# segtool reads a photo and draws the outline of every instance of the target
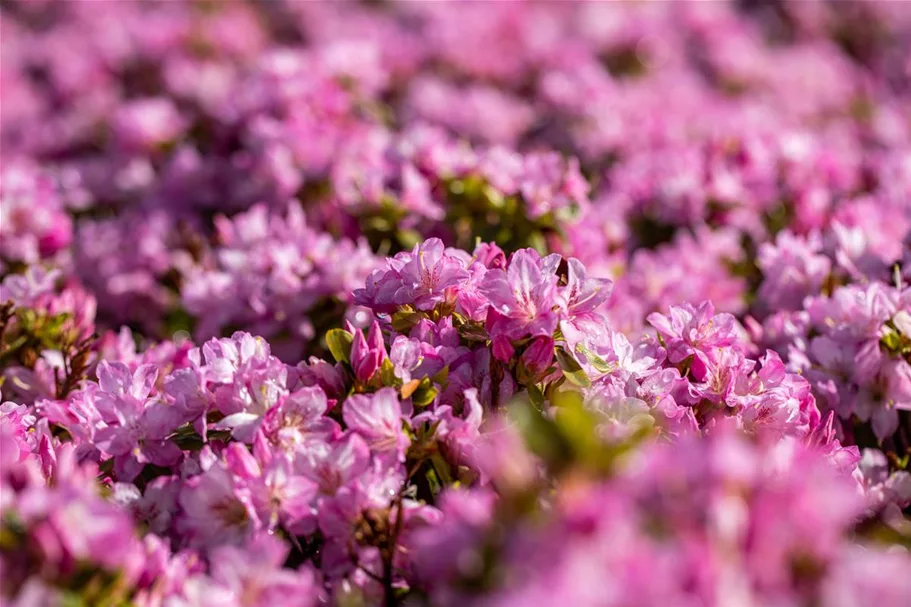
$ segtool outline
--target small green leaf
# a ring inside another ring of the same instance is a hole
[[[385,358],[380,369],[380,377],[383,386],[394,386],[401,381],[394,375],[394,366],[389,358]]]
[[[83,598],[76,592],[69,590],[64,590],[59,599],[59,603],[61,607],[86,607],[86,604]]]
[[[484,342],[488,340],[489,336],[483,326],[477,323],[467,323],[458,328],[460,337],[471,342]]]
[[[483,188],[483,194],[494,208],[502,208],[505,203],[505,199],[502,193],[497,189],[489,185],[485,185]]]
[[[542,409],[544,406],[546,401],[543,393],[539,387],[534,384],[532,384],[527,386],[528,395],[533,405],[539,409]]]
[[[572,383],[580,387],[590,387],[592,382],[577,361],[562,348],[556,348],[556,357],[566,379]]]
[[[589,363],[593,367],[600,372],[605,374],[613,372],[616,367],[616,363],[609,363],[599,356],[584,346],[584,345],[580,343],[576,345],[576,351],[587,359]]]
[[[575,460],[586,465],[591,465],[597,461],[602,451],[603,445],[596,432],[597,422],[593,414],[584,407],[580,398],[569,398],[566,403],[558,408],[555,415],[555,422],[561,434],[569,445],[571,445]]]
[[[444,488],[434,467],[430,466],[425,472],[427,483],[431,493],[435,497],[439,495],[439,494]]]
[[[184,331],[192,336],[196,322],[195,318],[182,308],[176,308],[166,315],[163,321],[165,333],[167,335],[173,335],[180,331]]]
[[[430,379],[435,383],[444,386],[448,383],[449,366],[447,365],[434,375]]]
[[[560,389],[552,390],[550,396],[551,402],[551,406],[557,409],[561,409],[578,408],[583,407],[584,402],[584,398],[581,392],[570,388],[560,390]]]
[[[430,457],[433,467],[437,474],[441,482],[445,485],[451,485],[453,481],[449,465],[443,457],[438,453],[436,453]]]
[[[353,335],[345,330],[339,329],[332,329],[326,333],[326,340],[328,348],[337,362],[349,363],[351,347],[353,342]]]
[[[546,239],[540,231],[536,231],[529,234],[528,239],[528,245],[542,255],[547,254],[548,250]]]
[[[897,333],[890,331],[884,335],[881,339],[881,343],[884,348],[890,352],[896,352],[899,350],[901,343],[901,338]]]
[[[424,407],[430,405],[436,397],[439,392],[429,379],[425,377],[421,382],[419,386],[412,396],[412,401],[416,407]]]
[[[511,405],[508,412],[510,418],[518,429],[530,451],[539,457],[551,471],[558,472],[572,463],[572,447],[567,443],[554,422],[533,406],[526,400],[518,400]]]
[[[401,333],[405,333],[408,332],[426,316],[424,313],[408,309],[402,309],[392,315],[391,321],[394,330]]]
[[[422,240],[422,236],[418,231],[411,229],[407,229],[401,228],[396,233],[396,237],[398,241],[404,249],[411,249]]]

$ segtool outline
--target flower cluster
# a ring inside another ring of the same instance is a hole
[[[0,603],[15,605],[219,606],[573,605],[904,606],[911,591],[911,109],[911,12],[888,2],[670,3],[144,2],[92,3],[45,0],[0,5],[0,391]]]
[[[844,535],[862,506],[855,485],[837,474],[819,455],[793,441],[755,444],[723,428],[704,439],[687,439],[672,445],[654,445],[640,453],[624,472],[604,483],[573,482],[542,520],[521,511],[519,495],[504,494],[497,503],[488,491],[457,489],[443,495],[440,508],[450,522],[449,528],[423,530],[418,537],[420,572],[429,585],[434,605],[549,605],[561,600],[583,605],[795,604],[860,605],[872,599],[883,605],[901,605],[911,588],[902,571],[907,565],[907,555],[873,550],[856,545]]]
[[[117,592],[144,605],[166,600],[192,604],[200,592],[250,594],[259,606],[293,588],[311,601],[393,603],[425,590],[437,603],[474,600],[459,580],[482,583],[490,600],[550,600],[551,592],[573,597],[577,583],[514,586],[503,581],[532,576],[535,562],[512,563],[514,551],[547,554],[547,527],[529,535],[520,522],[545,502],[557,538],[585,530],[579,542],[616,544],[599,533],[641,534],[642,547],[592,560],[582,570],[645,557],[669,564],[681,550],[714,562],[714,550],[744,550],[739,570],[718,569],[694,592],[682,570],[655,602],[682,592],[767,595],[824,596],[864,582],[823,576],[861,549],[842,539],[849,526],[865,521],[904,533],[900,511],[911,503],[910,478],[868,452],[863,463],[856,447],[843,446],[833,428],[833,415],[822,416],[807,380],[788,371],[774,351],[750,360],[747,333],[730,314],[715,314],[712,303],[673,305],[668,313],[648,316],[654,331],[633,340],[612,328],[603,314],[612,283],[590,276],[579,260],[522,249],[507,257],[496,245],[482,243],[470,254],[431,239],[386,261],[353,296],[376,316],[367,332],[348,323],[325,334],[332,361],[315,357],[292,366],[274,357],[265,339],[240,332],[180,352],[156,346],[141,354],[110,336],[96,350],[103,357],[73,390],[24,405],[4,404],[3,422],[17,467],[34,467],[36,491],[58,490],[47,470],[60,450],[79,474],[99,479],[113,503],[77,493],[79,507],[102,504],[127,528],[136,571],[111,564],[87,539],[80,562]],[[14,592],[74,593],[89,601],[98,584],[83,587],[44,561],[21,573]],[[781,500],[796,500],[811,513],[823,507],[812,500],[834,500],[845,508],[817,521],[775,519],[781,530],[753,530],[778,509],[795,510]],[[18,539],[4,557],[12,563],[31,530],[15,500],[4,519]],[[703,539],[652,542],[647,528],[666,524],[671,534],[701,524]],[[569,541],[558,576],[575,576],[575,541]],[[747,540],[770,533],[790,538],[790,548]],[[689,502],[717,493],[697,484],[718,482],[718,506]],[[756,509],[756,523],[730,516],[725,509]],[[901,555],[883,556],[889,567],[906,566]],[[678,467],[697,485],[679,486]],[[719,507],[717,523],[698,516]],[[721,489],[747,483],[728,497]],[[603,511],[586,504],[617,503]],[[619,598],[637,590],[618,587]],[[58,558],[41,548],[40,559]]]
[[[346,315],[363,326],[366,321],[365,314],[351,307],[351,291],[361,284],[378,260],[363,240],[356,243],[348,239],[333,239],[330,235],[309,227],[299,206],[290,206],[285,214],[270,213],[263,205],[231,217],[215,218],[216,244],[206,257],[187,266],[183,272],[181,295],[184,308],[195,321],[195,334],[203,338],[223,333],[231,327],[243,327],[278,342],[286,334],[285,359],[295,360],[306,354],[301,344],[313,340],[318,329],[324,330]]]
[[[0,219],[2,242],[0,246],[0,268],[4,269],[17,264],[33,264],[45,259],[52,258],[68,248],[73,238],[72,218],[67,214],[67,207],[78,201],[78,193],[65,191],[53,176],[45,173],[38,167],[26,161],[5,164],[0,175]]]
[[[906,430],[900,429],[900,416],[911,410],[911,302],[911,288],[900,289],[875,281],[865,285],[855,284],[837,287],[830,295],[807,296],[806,307],[797,312],[780,312],[768,318],[759,332],[788,358],[789,365],[802,373],[813,385],[818,400],[825,409],[834,411],[846,424],[845,433],[864,432],[860,425],[867,425],[879,441],[907,441]]]

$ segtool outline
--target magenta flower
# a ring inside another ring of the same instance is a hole
[[[45,270],[41,265],[33,265],[28,267],[23,274],[8,274],[0,284],[0,301],[11,301],[15,304],[22,307],[32,307],[44,296],[53,293],[55,283],[62,273],[58,270]]]
[[[404,461],[405,452],[410,442],[402,427],[403,421],[402,406],[394,389],[384,388],[372,395],[357,394],[350,397],[344,402],[343,409],[344,420],[348,428],[356,432],[365,439],[372,450],[377,453],[387,454],[400,461]]]
[[[807,436],[821,421],[821,416],[810,390],[810,384],[801,376],[787,372],[779,356],[770,350],[761,361],[761,368],[751,377],[744,376],[735,388],[735,395],[729,400],[728,405],[742,407],[739,417],[742,424],[748,431],[776,436]]]
[[[261,534],[243,547],[221,546],[212,551],[211,583],[215,588],[207,587],[205,595],[199,597],[206,605],[214,590],[216,596],[223,592],[233,602],[238,597],[243,597],[243,606],[248,607],[308,607],[318,603],[318,594],[313,573],[307,570],[297,571],[283,567],[290,546],[273,536]]]
[[[308,477],[318,483],[321,493],[326,496],[334,496],[340,489],[353,481],[367,469],[370,459],[370,449],[366,442],[357,433],[350,433],[335,441],[315,445],[299,453],[295,461],[295,468]]]
[[[190,359],[198,366],[204,366],[207,380],[216,383],[232,383],[236,374],[246,369],[265,365],[269,361],[270,353],[269,344],[261,338],[242,332],[235,332],[231,338],[213,339],[205,343],[201,349],[201,355],[198,349],[190,353]]]
[[[585,266],[577,259],[570,257],[567,261],[568,272],[566,285],[560,289],[561,295],[564,300],[567,313],[570,319],[583,318],[589,317],[601,307],[610,297],[612,290],[612,281],[602,278],[589,278]]]
[[[345,392],[345,378],[340,363],[333,364],[315,357],[311,358],[296,365],[300,384],[307,387],[319,387],[331,398],[339,398]],[[289,387],[293,389],[295,385],[293,381]]]
[[[320,442],[334,438],[342,432],[337,422],[326,416],[330,408],[330,403],[322,389],[315,387],[305,387],[292,392],[266,413],[261,426],[264,435],[273,443],[292,453],[310,442]]]
[[[95,393],[95,405],[106,426],[95,431],[95,440],[98,447],[113,456],[120,480],[129,482],[141,471],[144,464],[149,463],[165,467],[175,465],[182,456],[182,451],[167,438],[184,420],[181,412],[178,408],[149,397],[157,376],[157,368],[153,365],[142,365],[132,374],[124,364],[102,361],[98,368],[100,390]]]
[[[126,151],[146,151],[176,139],[181,135],[185,127],[185,123],[178,110],[169,99],[160,97],[135,100],[127,104],[122,105],[113,120],[114,132],[118,145]]]
[[[2,560],[4,601],[10,596],[21,599],[22,604],[29,604],[29,592],[24,590],[18,598],[17,591],[23,585],[28,585],[31,575],[36,579],[66,579],[81,570],[122,572],[125,583],[131,584],[136,581],[137,569],[141,567],[141,549],[133,522],[128,512],[99,494],[96,479],[99,470],[92,464],[78,461],[73,445],[62,445],[55,447],[43,439],[44,458],[53,461],[52,465],[39,465],[39,460],[34,458],[22,461],[8,460],[3,449],[0,454],[4,459],[0,474],[1,504],[5,517],[16,517],[17,540],[5,544]],[[5,443],[4,425],[0,423],[0,433]],[[6,521],[3,529],[11,529]]]
[[[490,607],[798,607],[908,607],[911,585],[907,535],[911,490],[908,457],[911,405],[911,12],[899,2],[775,2],[775,11],[753,10],[754,2],[678,3],[486,2],[0,2],[0,390],[0,605],[104,604],[144,607],[285,607],[411,605]]]
[[[504,269],[507,265],[507,257],[501,248],[494,243],[479,243],[473,252],[473,257],[487,269]]]
[[[225,462],[235,481],[236,492],[245,504],[250,504],[255,509],[257,517],[268,530],[272,531],[279,526],[286,528],[311,528],[312,524],[307,525],[313,514],[312,504],[317,492],[317,485],[310,479],[300,474],[294,473],[288,460],[282,457],[273,457],[269,453],[267,461],[261,463],[246,447],[239,443],[231,443],[225,451]]]
[[[528,381],[534,382],[538,381],[542,378],[549,367],[553,364],[554,358],[554,339],[548,336],[538,336],[531,341],[522,354],[519,359],[519,373],[526,375]]]
[[[431,238],[416,246],[411,252],[403,252],[388,260],[386,269],[376,271],[368,278],[366,288],[355,290],[355,303],[373,308],[379,311],[393,310],[396,306],[410,304],[421,310],[430,310],[446,299],[447,290],[456,286],[469,278],[469,274],[460,258],[446,251],[443,242],[437,238]]]
[[[733,345],[737,339],[734,316],[727,314],[714,315],[714,307],[709,300],[695,307],[688,303],[671,307],[669,316],[653,313],[648,316],[648,320],[664,340],[667,349],[669,362],[677,364],[693,354],[706,363],[710,360],[711,349],[727,347]]]
[[[445,525],[428,527],[417,532],[414,539],[418,554],[415,562],[419,577],[432,588],[439,586],[444,586],[459,575],[459,555],[473,555],[485,531],[491,523],[495,513],[496,495],[485,488],[471,491],[454,490],[444,493],[441,497],[439,506],[444,516]]]
[[[393,364],[394,374],[405,383],[426,377],[431,377],[445,367],[446,362],[440,352],[447,349],[443,347],[435,347],[426,341],[401,335],[397,335],[393,342],[390,351],[390,360]]]
[[[790,309],[799,309],[805,296],[816,294],[831,271],[831,259],[819,253],[823,250],[820,235],[814,232],[805,238],[798,237],[788,231],[784,231],[777,236],[775,244],[765,243],[760,247],[757,264],[763,272],[764,279],[758,293],[759,300],[771,310]]]
[[[490,299],[490,306],[498,315],[488,315],[488,330],[492,336],[503,335],[512,339],[519,339],[526,336],[551,335],[557,327],[558,316],[555,310],[559,303],[557,286],[556,267],[560,256],[552,256],[542,259],[534,249],[523,249],[512,255],[507,270],[491,269],[485,276],[480,291]]]
[[[382,333],[378,323],[374,320],[366,339],[362,331],[351,327],[351,331],[354,335],[350,356],[351,365],[357,380],[364,383],[368,382],[379,369],[386,358],[386,351]]]
[[[203,473],[188,480],[181,490],[178,500],[181,510],[178,528],[190,546],[201,548],[207,548],[219,545],[242,543],[260,524],[252,503],[241,498],[238,485],[226,467],[221,463],[216,463]]]
[[[8,442],[2,447],[15,454],[12,461],[23,461],[36,449],[36,438],[33,427],[37,420],[36,416],[31,413],[28,407],[10,402],[3,402],[0,406],[0,422],[5,430],[4,441]]]
[[[227,414],[224,418],[214,424],[214,429],[229,429],[237,440],[249,443],[262,424],[264,417],[271,408],[279,403],[288,393],[286,386],[287,371],[280,367],[276,369],[261,369],[247,372],[245,376],[241,376],[230,386],[221,386],[216,393],[216,402],[220,411]]]
[[[0,172],[0,256],[3,266],[10,261],[17,261],[32,265],[65,251],[73,241],[73,221],[67,210],[67,194],[77,194],[61,183],[54,172],[5,148],[3,168]]]
[[[402,282],[395,295],[396,303],[413,303],[418,309],[429,310],[445,299],[446,290],[459,284],[468,278],[468,273],[461,260],[444,250],[444,245],[439,239],[431,238],[420,245],[416,245],[407,259],[402,255],[401,262],[393,265],[397,270]]]
[[[431,411],[427,411],[414,417],[412,421],[412,426],[417,427],[425,422],[436,427],[435,435],[447,457],[452,461],[462,465],[476,465],[475,453],[480,437],[480,429],[483,419],[484,410],[478,399],[478,392],[476,388],[469,388],[463,393],[462,417],[456,416],[451,405],[440,405]]]

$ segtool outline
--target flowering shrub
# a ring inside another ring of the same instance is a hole
[[[911,15],[896,2],[784,3],[768,9],[745,3],[488,3],[126,2],[106,3],[42,1],[2,3],[0,160],[0,594],[3,604],[160,607],[473,605],[906,607],[911,591]]]

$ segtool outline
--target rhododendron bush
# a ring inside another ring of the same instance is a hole
[[[900,1],[709,3],[168,1],[94,2],[34,0],[0,4],[0,603],[13,606],[254,607],[530,606],[631,607],[908,607],[911,596],[911,10]]]

